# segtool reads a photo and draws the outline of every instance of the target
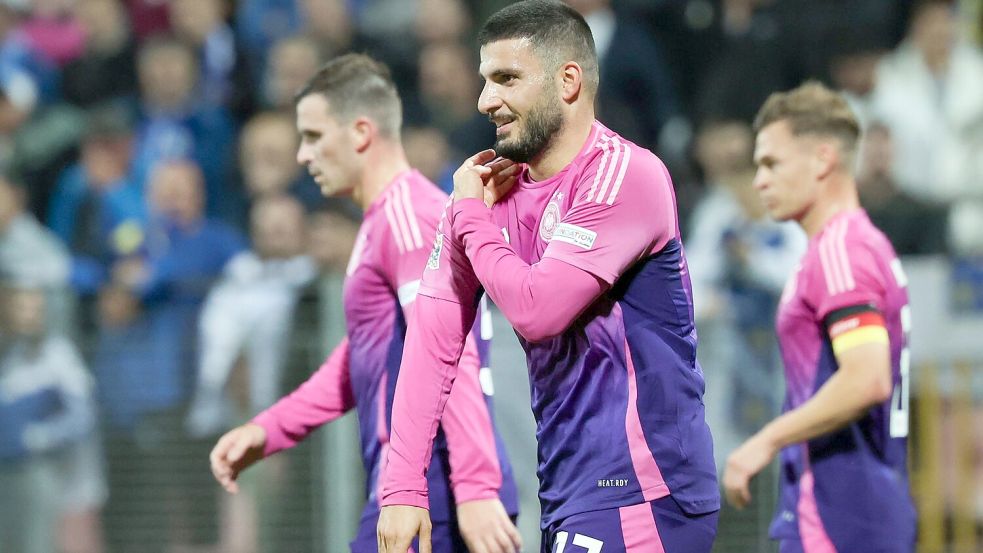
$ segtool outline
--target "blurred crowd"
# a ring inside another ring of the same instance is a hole
[[[298,327],[322,324],[317,313],[303,313],[326,275],[343,274],[361,216],[349,201],[324,199],[311,178],[297,165],[292,96],[324,60],[347,50],[368,52],[389,64],[404,101],[404,144],[412,164],[446,190],[460,161],[494,142],[494,128],[475,108],[481,85],[473,40],[476,24],[507,0],[0,0],[0,490],[0,552],[65,552],[215,550],[251,551],[260,540],[247,522],[277,502],[235,503],[220,498],[207,470],[207,451],[217,432],[261,409],[288,390],[289,353],[314,334]],[[751,191],[753,138],[749,122],[768,94],[816,77],[846,93],[867,128],[858,167],[861,201],[901,255],[943,254],[966,259],[983,258],[983,37],[982,3],[970,0],[569,0],[584,14],[593,32],[600,60],[599,118],[614,130],[661,155],[673,174],[693,281],[702,343],[719,343],[705,360],[708,384],[726,404],[712,406],[717,440],[743,436],[775,413],[777,362],[771,321],[781,286],[806,246],[798,229],[768,221]]]

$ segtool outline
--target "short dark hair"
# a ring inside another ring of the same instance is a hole
[[[508,6],[493,14],[484,24],[478,35],[479,46],[502,40],[526,38],[530,40],[539,57],[543,61],[547,71],[552,72],[568,61],[574,61],[580,65],[584,73],[584,82],[591,94],[596,94],[599,81],[599,73],[596,49],[590,28],[580,13],[564,3],[553,0],[525,0]]]
[[[336,118],[349,121],[363,115],[369,116],[379,127],[381,134],[392,139],[398,139],[402,122],[402,105],[390,71],[386,65],[364,54],[349,53],[332,59],[322,66],[318,71],[295,96],[295,103],[312,94],[320,94],[328,101],[329,109]]]
[[[753,128],[756,134],[774,122],[787,121],[794,136],[815,135],[835,138],[841,141],[844,152],[850,155],[855,154],[860,134],[860,125],[854,113],[844,97],[817,81],[808,81],[795,89],[771,94],[755,117]]]

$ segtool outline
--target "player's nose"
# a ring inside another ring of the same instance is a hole
[[[759,168],[755,173],[754,177],[752,181],[752,186],[755,190],[760,191],[768,186],[768,179],[766,173],[763,169]]]
[[[297,150],[296,159],[297,163],[305,167],[311,160],[310,150],[307,146],[302,144]]]
[[[494,83],[486,82],[478,99],[478,111],[484,114],[492,114],[503,105],[502,101],[494,85]]]

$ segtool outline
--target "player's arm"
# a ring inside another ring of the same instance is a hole
[[[473,500],[497,498],[502,478],[491,420],[479,380],[480,363],[473,336],[469,334],[458,367],[457,375],[441,419],[441,424],[448,443],[450,467],[450,479],[456,502],[460,503]]]
[[[674,235],[676,220],[668,173],[653,155],[632,161],[627,144],[611,145],[619,152],[617,169],[598,176],[586,171],[575,193],[578,197],[557,228],[541,260],[533,265],[525,263],[505,240],[482,201],[488,188],[498,186],[496,180],[513,180],[510,165],[491,161],[495,153],[488,149],[468,159],[455,174],[455,199],[452,229],[457,239],[465,244],[468,258],[484,288],[519,333],[530,341],[543,340],[563,332],[629,267],[650,251],[662,247]],[[616,174],[619,183],[607,183],[601,192],[592,189],[590,184]]]
[[[429,550],[430,521],[427,509],[429,504],[426,476],[435,436],[455,379],[467,336],[475,319],[480,286],[460,246],[443,233],[446,220],[446,214],[437,230],[434,247],[426,266],[418,295],[411,310],[391,415],[390,449],[380,502],[382,506],[377,531],[379,551],[383,553],[405,552],[415,536],[419,535],[421,550]]]
[[[491,213],[481,201],[471,199],[455,202],[454,232],[466,246],[466,251],[477,275],[489,295],[518,333],[528,340],[534,342],[547,339],[565,331],[589,305],[608,288],[608,284],[591,273],[560,260],[547,257],[532,265],[525,263],[506,241],[491,219]]]
[[[778,448],[812,439],[839,429],[863,416],[872,407],[887,401],[892,391],[891,361],[888,334],[883,317],[873,306],[864,305],[838,310],[827,317],[827,324],[838,368],[811,399],[798,408],[780,416],[762,430],[764,437]]]
[[[728,459],[724,479],[725,490],[731,503],[739,507],[745,506],[750,500],[748,485],[750,478],[768,465],[780,449],[789,445],[799,443],[833,432],[862,417],[872,407],[889,400],[892,390],[891,361],[888,334],[883,317],[873,306],[861,305],[837,310],[827,316],[826,321],[838,368],[810,399],[797,408],[787,412],[775,419],[736,450]]]
[[[478,379],[480,363],[472,333],[468,332],[464,350],[460,358],[458,376],[451,390],[440,424],[448,441],[451,467],[450,479],[457,503],[496,498],[501,484],[501,476],[491,421]],[[401,232],[398,227],[392,226],[389,233],[381,233],[384,263],[380,267],[381,273],[398,298],[405,321],[412,321],[417,294],[422,284],[422,270],[428,263],[431,250]],[[434,234],[438,225],[438,216],[429,209],[403,208],[404,217],[410,218],[425,234]]]
[[[480,361],[473,333],[468,331],[466,342],[458,364],[457,376],[451,389],[440,423],[448,444],[450,471],[449,477],[457,508],[458,529],[471,551],[477,553],[509,553],[521,547],[521,538],[499,498],[502,477],[491,419],[479,381]],[[421,269],[427,265],[431,251],[421,247],[411,248],[404,245],[416,243],[404,236],[402,251],[393,239],[384,245],[388,250],[383,271],[391,287],[396,291],[406,321],[412,321],[417,290],[422,286]],[[414,217],[419,228],[428,234],[435,232],[438,223],[429,209],[405,209],[406,217]],[[391,228],[393,237],[397,234],[397,228]],[[428,283],[432,289],[432,277],[427,277]]]
[[[263,458],[283,449],[293,447],[320,426],[338,418],[354,407],[354,401],[348,366],[348,340],[346,337],[312,376],[295,390],[258,415],[250,422],[231,430],[219,439],[210,454],[210,461],[213,474],[218,482],[230,492],[235,493],[238,489],[236,482],[239,473]]]

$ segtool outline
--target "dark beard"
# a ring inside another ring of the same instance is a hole
[[[502,139],[497,140],[494,146],[496,154],[517,163],[527,163],[547,149],[553,136],[560,131],[563,125],[563,118],[558,98],[549,95],[544,97],[544,101],[530,111],[523,127],[519,129],[522,133],[519,137]]]

